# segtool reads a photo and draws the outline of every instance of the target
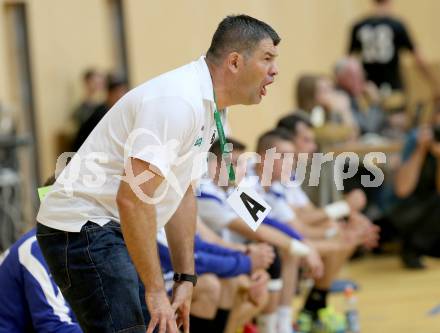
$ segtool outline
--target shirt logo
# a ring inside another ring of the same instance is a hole
[[[194,144],[194,146],[201,146],[202,142],[203,142],[203,138],[201,137],[199,138],[198,138]]]

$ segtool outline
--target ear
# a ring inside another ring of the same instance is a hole
[[[243,63],[243,56],[237,52],[232,52],[228,54],[227,61],[227,66],[230,71],[235,74],[242,67]]]

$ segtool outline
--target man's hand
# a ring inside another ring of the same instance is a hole
[[[190,333],[189,326],[190,307],[192,298],[193,288],[193,284],[190,282],[184,281],[186,282],[179,282],[174,284],[172,299],[172,305],[171,305],[173,312],[176,315],[172,318],[176,318],[177,327],[183,326],[184,333]]]
[[[156,292],[146,292],[146,301],[151,318],[146,333],[153,333],[154,329],[159,325],[159,333],[178,333],[175,317],[175,312],[169,301],[168,297],[165,291],[158,291]]]
[[[251,260],[252,266],[252,271],[254,272],[260,269],[265,269],[269,267],[272,263],[275,257],[275,254],[272,246],[262,243],[260,244],[250,244],[248,247],[248,254]]]

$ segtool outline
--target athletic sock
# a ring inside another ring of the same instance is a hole
[[[316,320],[318,310],[326,307],[327,305],[327,299],[328,289],[319,289],[315,287],[313,287],[308,296],[304,306],[304,310],[310,312],[314,317]]]
[[[223,333],[224,330],[229,316],[230,310],[218,309],[215,317],[213,320],[212,330],[208,332],[211,333]],[[209,331],[204,331],[207,332]]]
[[[213,319],[206,319],[191,315],[190,316],[190,329],[192,333],[199,333],[212,332],[213,323]]]
[[[277,311],[278,333],[292,333],[292,319],[293,321],[292,314],[293,310],[292,307],[288,306],[279,306]]]
[[[277,328],[277,314],[275,311],[274,313],[266,314],[262,314],[257,317],[257,321],[258,331],[260,333],[272,333],[276,332]]]

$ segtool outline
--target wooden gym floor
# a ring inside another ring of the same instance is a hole
[[[374,256],[351,262],[342,272],[341,277],[352,279],[360,285],[360,290],[357,294],[361,323],[361,333],[440,333],[440,309],[436,315],[429,315],[428,312],[440,304],[440,259],[426,259],[427,269],[420,271],[411,271],[403,269],[398,258],[394,256]],[[343,296],[336,295],[330,297],[330,302],[338,311],[343,311]]]

